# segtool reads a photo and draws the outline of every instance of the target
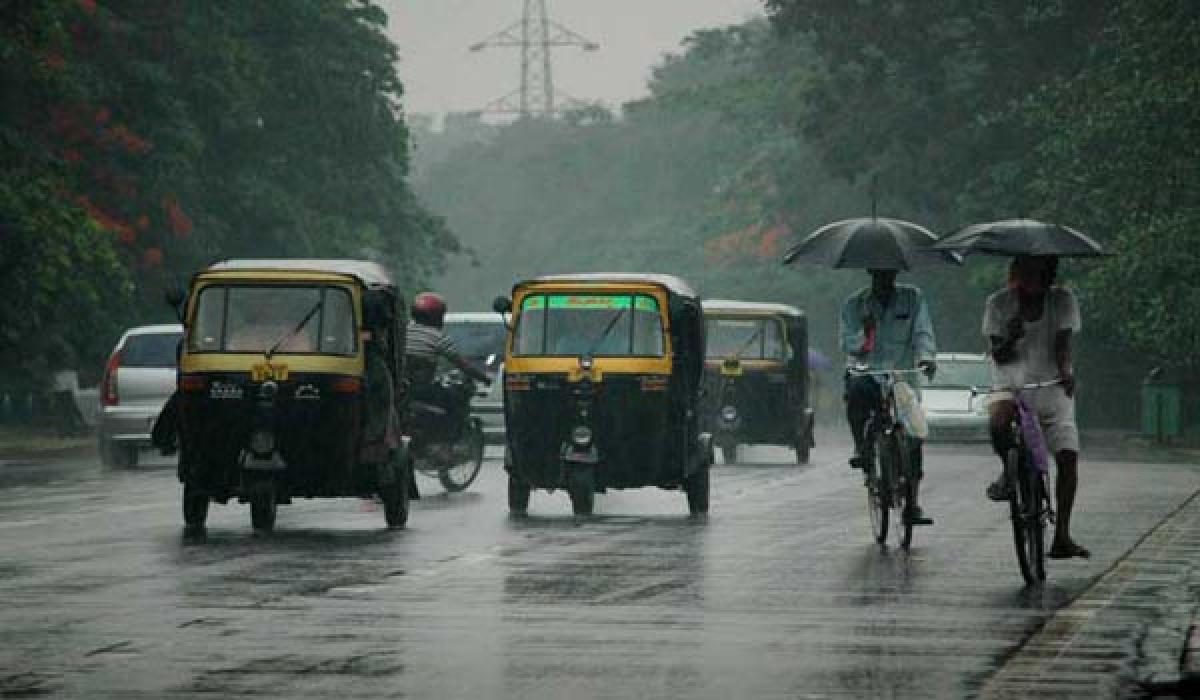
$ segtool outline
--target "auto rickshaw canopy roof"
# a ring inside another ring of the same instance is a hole
[[[615,283],[648,283],[663,287],[673,295],[698,300],[698,295],[686,281],[674,276],[661,274],[621,273],[578,273],[542,276],[519,283],[517,287],[544,282],[568,283],[575,282],[592,284]]]
[[[777,303],[753,302],[719,299],[707,299],[702,302],[704,312],[723,312],[749,314],[773,314],[798,318],[802,318],[806,316],[805,312],[793,306]]]
[[[310,272],[340,274],[355,278],[368,289],[376,289],[396,292],[396,285],[387,271],[382,265],[369,261],[342,259],[238,259],[219,262],[208,267],[204,272],[222,272],[226,271],[245,272]]]

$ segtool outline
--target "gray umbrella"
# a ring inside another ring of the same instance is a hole
[[[872,217],[845,220],[827,224],[807,236],[804,240],[787,250],[783,257],[784,264],[802,261],[827,266],[833,268],[906,270],[916,266],[937,262],[952,262],[961,264],[961,257],[954,253],[932,254],[932,246],[938,240],[936,235],[923,227],[908,221]]]
[[[1030,255],[1052,255],[1062,257],[1096,257],[1108,255],[1100,245],[1082,232],[1066,226],[1029,219],[1011,219],[967,226],[943,238],[933,248],[937,250],[957,252],[964,255],[972,253],[1005,256]]]

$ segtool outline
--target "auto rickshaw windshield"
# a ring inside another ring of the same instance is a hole
[[[357,342],[351,297],[347,289],[331,286],[281,286],[211,285],[202,289],[197,300],[188,345],[189,352],[263,353],[272,350],[283,353],[352,355],[356,352]]]
[[[513,353],[522,356],[566,356],[570,355],[660,357],[664,354],[664,333],[659,303],[653,296],[639,294],[588,294],[530,294],[522,300],[514,333]]]
[[[755,319],[711,318],[706,320],[706,339],[707,357],[716,359],[734,356],[742,359],[786,360],[786,350],[781,323],[778,319],[770,318]]]

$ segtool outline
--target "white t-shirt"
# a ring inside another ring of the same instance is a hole
[[[1056,286],[1047,291],[1045,311],[1040,319],[1033,322],[1024,322],[1024,335],[1015,344],[1015,360],[1002,366],[991,360],[992,376],[994,386],[1009,386],[1053,380],[1060,376],[1055,354],[1055,338],[1058,331],[1071,331],[1077,334],[1081,329],[1081,317],[1076,297],[1069,289]],[[1006,324],[1018,311],[1018,296],[1015,290],[1005,289],[994,293],[987,300],[982,327],[984,337],[1006,337]]]

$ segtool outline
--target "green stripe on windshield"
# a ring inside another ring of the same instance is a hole
[[[616,310],[632,308],[641,311],[652,311],[657,312],[659,308],[657,300],[651,297],[641,295],[634,297],[627,295],[538,295],[526,297],[522,303],[522,310],[543,310],[548,306],[552,309],[589,309]]]

